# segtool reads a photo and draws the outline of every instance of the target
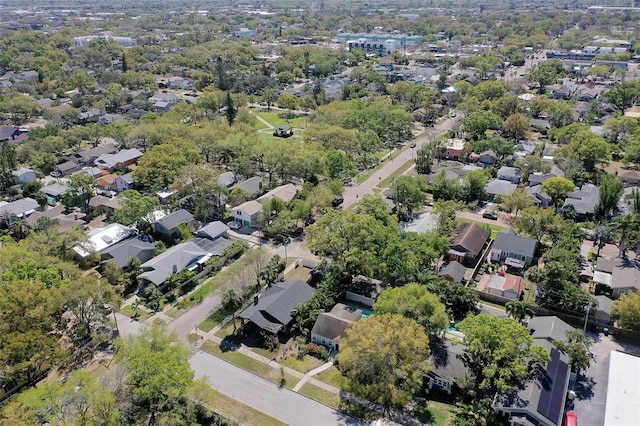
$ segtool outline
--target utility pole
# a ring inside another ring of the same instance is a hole
[[[584,325],[583,329],[583,333],[587,334],[586,333],[586,331],[588,320],[589,315],[592,304],[590,301],[585,307],[586,312]]]

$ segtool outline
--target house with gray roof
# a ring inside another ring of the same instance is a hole
[[[172,247],[159,255],[149,260],[141,265],[143,272],[137,276],[138,280],[143,283],[152,284],[160,287],[171,275],[176,274],[184,270],[195,270],[200,269],[205,262],[211,257],[210,254],[194,243],[190,241]]]
[[[83,166],[92,166],[97,158],[105,154],[113,154],[117,152],[117,147],[115,143],[107,143],[94,148],[83,150],[77,151],[69,156],[69,159]]]
[[[536,252],[538,244],[538,240],[519,236],[510,228],[505,231],[498,233],[491,248],[490,257],[492,262],[503,264],[515,269],[520,270],[530,267],[536,256]]]
[[[497,175],[497,179],[507,181],[517,185],[520,183],[521,174],[521,170],[519,168],[503,166],[498,170]]]
[[[508,393],[499,393],[494,400],[493,409],[499,414],[509,415],[510,424],[516,425],[561,426],[564,418],[564,410],[570,377],[569,356],[557,349],[553,343],[555,341],[566,341],[566,332],[575,329],[557,317],[535,317],[530,320],[528,326],[530,333],[533,337],[533,344],[545,348],[551,359],[545,366],[537,365],[527,381],[520,388]]]
[[[465,361],[467,354],[467,346],[463,344],[452,344],[449,340],[441,339],[435,339],[431,342],[431,353],[430,360],[433,367],[426,376],[426,384],[428,389],[441,391],[451,393],[455,385],[463,381],[469,374]]]
[[[51,183],[53,184],[41,188],[41,192],[52,198],[54,202],[59,201],[64,194],[69,188],[66,183]]]
[[[116,187],[116,191],[119,193],[135,188],[135,182],[133,176],[131,172],[116,177],[115,183]]]
[[[40,218],[44,218],[56,221],[59,225],[59,233],[65,232],[75,226],[82,228],[85,224],[85,220],[86,215],[84,213],[77,211],[67,213],[65,207],[61,204],[41,212],[37,211],[26,218],[26,222],[34,229],[39,229],[38,222]]]
[[[508,181],[504,180],[495,179],[488,182],[485,187],[485,190],[489,197],[492,201],[496,196],[508,196],[512,194],[516,190],[518,185]]]
[[[179,238],[181,235],[179,228],[182,225],[191,225],[195,220],[192,214],[184,209],[180,209],[167,215],[158,221],[154,222],[153,226],[155,231],[170,238]]]
[[[358,320],[362,317],[362,310],[339,303],[334,306],[330,312],[326,312],[320,313],[311,331],[311,341],[321,345],[326,346],[331,350],[339,351],[339,345],[341,340],[345,335],[345,333],[352,323]]]
[[[640,291],[640,263],[638,259],[622,258],[610,259],[600,258],[594,268],[593,281],[596,285],[596,293],[603,292],[611,292],[613,300],[625,294],[631,291]]]
[[[575,211],[578,216],[584,218],[592,216],[599,201],[599,187],[592,184],[584,184],[580,189],[569,194],[566,199],[562,208],[564,209],[571,206]]]
[[[142,234],[120,242],[106,249],[101,252],[102,263],[112,261],[120,268],[125,268],[132,258],[138,258],[143,263],[153,258],[156,247],[158,243],[149,234]]]
[[[237,178],[234,172],[230,171],[223,173],[219,176],[218,181],[219,184],[223,185],[227,188],[231,188],[231,187],[238,182]]]
[[[205,225],[196,232],[199,237],[206,238],[212,240],[214,240],[221,237],[225,237],[229,228],[227,225],[220,221],[215,221]]]
[[[438,276],[446,280],[461,283],[464,279],[467,269],[463,265],[456,261],[451,261],[442,268],[438,274]]]
[[[0,221],[4,227],[10,225],[19,219],[25,218],[40,209],[39,203],[33,199],[28,197],[26,198],[7,203],[0,204]]]
[[[35,171],[31,169],[23,167],[21,167],[11,172],[12,176],[15,183],[20,185],[38,179]]]
[[[62,163],[55,166],[53,170],[50,174],[54,177],[63,177],[71,174],[81,169],[83,167],[76,162],[72,160],[67,161]]]
[[[282,332],[287,332],[293,320],[292,311],[296,306],[309,300],[316,290],[300,280],[286,280],[288,281],[274,283],[269,286],[258,296],[254,297],[254,303],[248,307],[238,315],[242,322],[243,327],[251,324],[261,330],[261,332],[272,335],[276,335]]]
[[[245,189],[248,193],[249,197],[253,197],[257,194],[262,191],[263,186],[263,182],[262,178],[258,176],[255,176],[250,178],[243,181],[237,183],[230,188],[233,189],[237,187]]]
[[[126,149],[114,154],[105,154],[101,155],[95,160],[95,164],[98,168],[112,172],[118,169],[124,169],[136,163],[138,159],[142,157],[143,153],[133,147],[132,149]]]

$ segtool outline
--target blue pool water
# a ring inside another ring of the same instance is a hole
[[[374,314],[372,310],[371,309],[359,304],[353,302],[347,301],[346,300],[343,304],[352,308],[356,309],[360,309],[362,312],[362,318],[366,318]]]

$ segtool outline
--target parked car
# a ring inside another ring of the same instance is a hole
[[[415,148],[417,146],[415,142],[410,144],[410,148]]]
[[[486,219],[494,220],[498,220],[498,216],[495,213],[491,212],[486,212],[484,213],[483,213],[482,217]]]
[[[305,226],[307,226],[311,225],[315,223],[315,219],[313,218],[309,218],[304,222]]]
[[[336,197],[331,203],[333,207],[337,207],[343,203],[344,202],[344,198],[342,197]]]
[[[293,238],[294,237],[298,237],[304,234],[304,228],[300,227],[297,227],[297,229],[296,227],[292,233]]]
[[[230,221],[228,225],[230,229],[236,230],[240,229],[242,227],[242,223],[238,221],[235,220],[231,222]]]

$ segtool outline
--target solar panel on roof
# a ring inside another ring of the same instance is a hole
[[[566,391],[565,386],[565,380],[568,370],[568,365],[560,359],[560,352],[556,349],[551,349],[551,360],[547,366],[545,376],[541,381],[542,388],[537,410],[543,416],[555,422],[558,419],[563,408],[564,395]]]

